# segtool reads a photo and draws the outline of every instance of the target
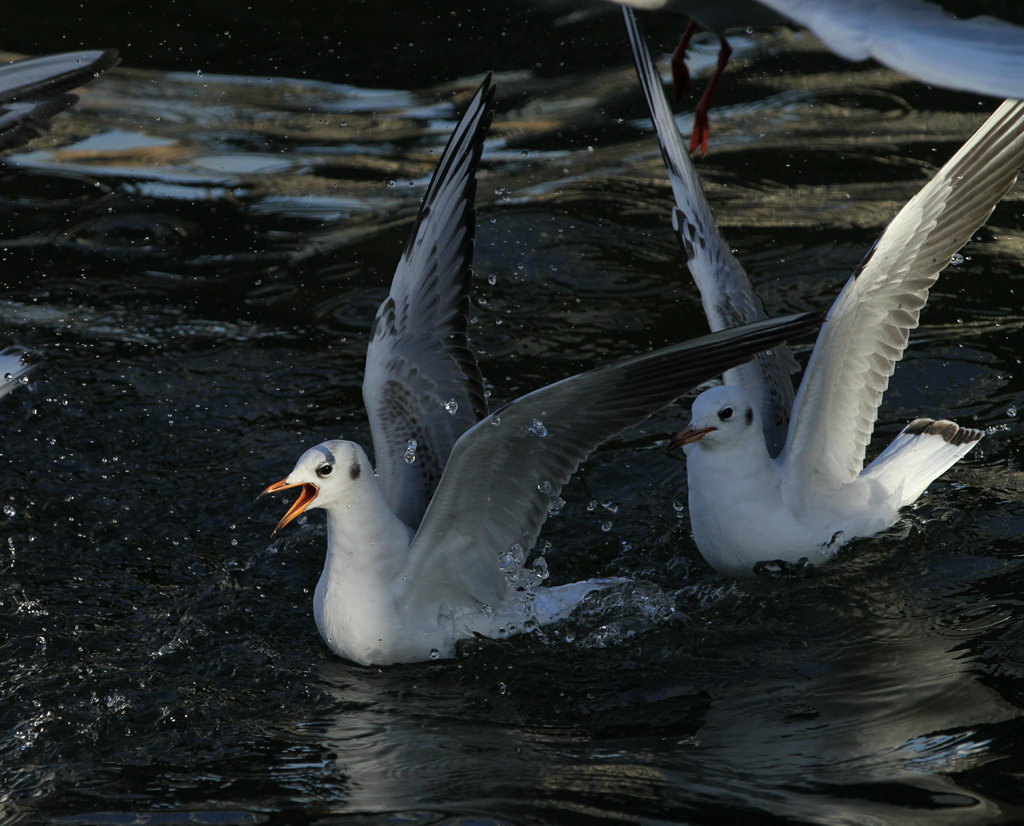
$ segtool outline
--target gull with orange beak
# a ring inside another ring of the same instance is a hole
[[[567,616],[586,594],[622,581],[597,579],[544,588],[542,568],[528,565],[528,554],[568,478],[600,443],[664,407],[702,381],[789,337],[816,328],[821,318],[813,312],[764,322],[679,344],[576,375],[521,397],[487,415],[482,375],[467,342],[470,279],[475,219],[475,173],[491,116],[492,89],[489,77],[475,94],[442,155],[424,199],[412,236],[372,327],[362,391],[371,426],[376,469],[360,445],[344,440],[331,440],[305,451],[287,477],[265,489],[264,494],[300,487],[300,496],[277,525],[275,533],[310,508],[327,512],[328,544],[325,565],[314,595],[314,616],[322,637],[334,652],[357,663],[382,665],[454,656],[456,641],[471,636],[506,637]]]

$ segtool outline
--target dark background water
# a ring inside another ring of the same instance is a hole
[[[684,461],[665,446],[687,415],[687,401],[607,444],[582,468],[542,538],[555,582],[602,574],[636,576],[636,588],[534,638],[470,644],[455,661],[381,669],[355,667],[329,654],[312,625],[311,602],[326,539],[317,513],[273,543],[267,538],[285,503],[252,501],[306,446],[337,435],[369,440],[359,392],[366,338],[441,146],[483,70],[497,71],[497,113],[481,171],[473,340],[496,404],[584,368],[700,333],[706,325],[669,224],[670,193],[616,12],[568,22],[564,7],[443,3],[233,4],[86,2],[6,9],[2,48],[22,54],[114,45],[125,62],[91,86],[45,138],[6,158],[0,173],[0,333],[48,356],[32,385],[4,399],[0,468],[0,821],[16,823],[450,823],[675,822],[954,823],[1020,820],[1024,691],[1024,490],[1019,480],[1024,222],[1019,186],[936,286],[882,408],[875,449],[916,415],[947,415],[992,433],[886,535],[851,546],[834,565],[804,577],[730,584],[706,568],[688,535]],[[996,102],[924,87],[872,64],[844,64],[802,33],[780,30],[742,36],[712,119],[712,152],[697,164],[722,227],[774,313],[826,306],[890,217],[983,120]],[[648,21],[659,48],[670,50],[680,25],[671,16]],[[694,59],[707,68],[717,48],[708,40]]]

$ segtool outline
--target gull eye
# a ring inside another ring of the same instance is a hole
[[[325,478],[331,474],[333,470],[333,465],[326,463],[319,466],[316,470],[316,475],[321,478]]]
[[[734,412],[732,407],[725,407],[719,411],[718,416],[721,421],[728,421],[732,417]]]

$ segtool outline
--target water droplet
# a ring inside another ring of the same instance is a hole
[[[592,500],[587,504],[586,509],[588,512],[592,512],[596,509],[598,504],[596,500]]]
[[[534,418],[531,422],[529,428],[529,432],[534,435],[542,438],[547,436],[547,430],[544,424],[538,419]]]
[[[440,653],[438,649],[432,648],[429,653],[429,659],[436,660],[440,659]]]
[[[501,424],[501,418],[496,415],[492,417],[490,422],[491,426],[496,427]]]
[[[1012,405],[1007,409],[1007,415],[1010,417],[1015,417],[1017,414],[1017,408]],[[6,508],[5,511],[6,513]]]
[[[404,455],[404,461],[411,464],[416,460],[416,452],[418,444],[415,439],[409,439],[407,445],[407,449]]]
[[[537,490],[541,493],[546,495],[551,493],[552,489],[552,486],[550,482],[546,480],[541,480],[537,485]]]
[[[497,281],[497,276],[494,272],[487,275],[487,280],[490,285],[495,285]]]
[[[8,517],[14,517],[16,513],[16,509],[11,505],[9,504],[4,506],[3,513]]]
[[[612,521],[604,521],[600,527],[602,532],[610,532],[612,528]]]
[[[685,505],[677,500],[672,500],[672,507],[677,515],[682,516],[685,510]]]
[[[507,695],[507,685],[503,682],[498,682],[498,688],[501,695]]]
[[[449,414],[454,416],[457,412],[459,407],[457,400],[451,399],[444,404],[444,408]]]
[[[396,186],[396,182],[393,180],[388,180],[385,185],[389,188],[393,188]]]
[[[618,505],[612,502],[603,502],[602,505],[603,508],[613,514],[618,513]]]
[[[960,265],[964,263],[964,257],[960,252],[954,253],[950,260],[950,264],[954,266]]]
[[[558,496],[549,498],[548,509],[549,516],[555,516],[561,513],[565,506],[565,500]]]

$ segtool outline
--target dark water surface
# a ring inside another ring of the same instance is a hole
[[[1024,539],[1020,408],[1024,405],[1024,192],[1018,186],[937,285],[881,410],[876,450],[916,415],[946,415],[992,433],[886,535],[851,546],[834,565],[809,575],[731,585],[704,565],[688,533],[684,463],[666,441],[687,419],[687,400],[604,446],[563,492],[567,507],[544,530],[553,582],[606,574],[638,577],[635,590],[590,604],[573,621],[530,638],[468,644],[459,660],[381,669],[355,667],[331,655],[317,636],[310,608],[326,541],[318,512],[270,543],[284,501],[252,502],[309,445],[338,435],[369,442],[359,389],[367,336],[441,147],[484,69],[497,70],[497,113],[481,171],[473,338],[495,405],[575,371],[704,332],[705,321],[669,224],[670,192],[616,13],[566,26],[551,8],[341,3],[325,9],[205,2],[202,9],[91,3],[5,20],[2,48],[34,53],[84,46],[120,46],[125,64],[93,85],[47,137],[8,157],[0,171],[0,334],[48,355],[35,382],[4,399],[0,463],[0,822],[25,824],[486,823],[644,822],[981,823],[1024,819]],[[712,152],[697,164],[723,228],[774,314],[826,306],[888,220],[997,104],[924,87],[877,67],[834,60],[807,36],[783,30],[742,37],[712,122]],[[656,40],[670,49],[677,24],[668,21]],[[696,65],[709,66],[716,46],[705,43]]]

